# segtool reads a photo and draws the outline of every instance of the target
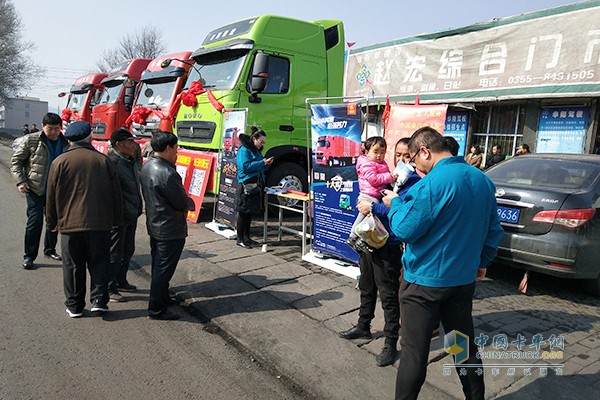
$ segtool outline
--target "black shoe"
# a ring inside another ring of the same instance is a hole
[[[33,268],[33,259],[29,258],[30,257],[25,257],[22,263],[22,267],[27,270],[29,270]]]
[[[248,243],[242,242],[236,242],[237,245],[243,248],[250,249],[253,247]]]
[[[122,295],[118,290],[112,290],[114,291],[109,291],[109,301],[112,302],[123,302],[127,301],[127,298]]]
[[[350,329],[346,331],[340,332],[338,334],[339,337],[349,340],[363,338],[367,339],[371,339],[372,337],[371,332],[368,330],[364,330],[358,327],[359,326],[355,326]]]
[[[164,310],[160,312],[155,314],[148,314],[148,318],[154,320],[179,320],[180,316],[176,314],[170,312],[166,310]]]
[[[55,252],[52,253],[46,254],[45,253],[45,257],[49,258],[55,261],[61,261],[63,260],[61,256]]]
[[[94,299],[92,302],[91,312],[108,312],[109,310],[108,305],[101,300],[99,299]]]
[[[117,287],[119,290],[126,291],[133,291],[137,290],[137,286],[127,283],[129,282],[125,282],[120,284],[118,283],[117,282]]]
[[[376,357],[376,366],[383,367],[394,364],[397,358],[398,352],[396,348],[388,344],[385,344],[382,349],[381,353]]]
[[[83,316],[83,312],[82,311],[74,310],[67,308],[66,307],[66,311],[70,318],[79,318]]]
[[[260,245],[260,243],[254,240],[249,238],[245,238],[243,242],[252,246],[256,246]]]

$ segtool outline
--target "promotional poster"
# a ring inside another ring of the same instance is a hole
[[[223,110],[223,129],[219,168],[220,172],[219,181],[219,191],[215,213],[215,220],[231,227],[236,227],[237,214],[234,208],[235,195],[238,186],[237,177],[237,170],[236,155],[240,145],[239,140],[239,135],[245,133],[246,119],[246,109],[242,110]]]
[[[416,130],[422,127],[429,126],[433,128],[443,135],[446,120],[447,104],[433,105],[407,105],[391,104],[390,109],[389,117],[385,126],[385,139],[387,144],[386,161],[391,171],[395,168],[394,162],[394,155],[395,145],[399,139],[406,137],[411,137]]]
[[[314,235],[313,250],[333,255],[357,263],[359,256],[345,242],[349,236],[351,227],[357,215],[356,202],[359,192],[356,170],[356,161],[361,153],[361,111],[355,103],[344,103],[346,104],[311,105],[311,137],[313,152],[312,188],[314,196]]]
[[[193,199],[195,206],[195,211],[188,211],[187,218],[190,221],[196,223],[199,217],[203,199],[209,180],[213,160],[212,156],[195,151],[179,149],[176,162],[176,168],[182,179],[183,185],[189,196]]]
[[[465,152],[469,151],[465,149],[468,126],[468,111],[452,111],[447,113],[445,122],[444,133],[443,131],[444,136],[451,136],[456,140],[459,146],[458,156],[465,156]]]
[[[588,125],[589,108],[584,106],[576,107],[565,107],[543,108],[540,113],[538,136],[535,153],[562,153],[583,154],[585,146],[585,138]]]

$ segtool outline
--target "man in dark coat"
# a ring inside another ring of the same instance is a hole
[[[154,134],[151,141],[151,145],[154,153],[143,166],[141,172],[141,179],[142,191],[146,207],[147,230],[150,237],[151,253],[152,258],[150,295],[148,309],[148,315],[149,319],[166,320],[174,320],[179,319],[178,315],[168,311],[167,307],[172,301],[169,294],[169,283],[175,271],[184,246],[187,235],[187,211],[194,210],[195,206],[193,200],[189,198],[182,184],[182,179],[176,169],[175,164],[177,158],[178,140],[176,136],[168,132],[159,131]]]
[[[130,284],[127,279],[127,274],[130,262],[135,250],[135,237],[138,217],[142,214],[142,200],[139,174],[140,168],[135,149],[140,146],[134,141],[135,137],[126,129],[120,128],[112,133],[110,141],[111,145],[108,155],[115,166],[119,178],[123,199],[123,224],[111,230],[111,251],[110,255],[111,269],[108,289],[111,302],[125,301],[119,290],[128,291],[133,291],[137,289],[134,285]]]
[[[107,288],[108,279],[111,227],[122,225],[122,198],[119,180],[113,164],[105,155],[97,151],[91,144],[91,125],[87,122],[80,121],[69,124],[64,135],[71,143],[69,150],[57,158],[51,166],[48,181],[46,208],[48,229],[57,230],[61,236],[61,247],[63,258],[63,273],[66,311],[71,318],[82,317],[85,304],[86,286],[86,266],[89,271],[91,282],[90,296],[92,312],[107,312],[109,299]]]

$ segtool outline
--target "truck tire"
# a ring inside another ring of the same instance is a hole
[[[278,186],[287,189],[297,190],[305,193],[309,192],[307,171],[298,164],[288,162],[276,165],[268,171],[267,182],[267,187]],[[289,200],[284,203],[280,202],[282,204],[290,206],[296,205],[299,202],[295,200]],[[277,209],[273,207],[269,211],[271,215],[277,215]],[[278,201],[277,196],[270,196],[269,202],[274,202]],[[286,212],[284,209],[284,215],[293,215],[293,212]]]
[[[329,157],[328,161],[328,165],[329,167],[333,167],[334,166],[334,162],[332,157]]]

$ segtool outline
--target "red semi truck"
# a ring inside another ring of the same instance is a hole
[[[331,167],[336,166],[354,165],[360,153],[361,143],[352,140],[342,136],[336,135],[331,135],[329,136],[320,136],[314,148],[315,156],[315,162],[319,164],[326,164]]]
[[[99,100],[92,110],[92,135],[95,140],[108,140],[113,131],[120,127],[125,126],[125,122],[130,115],[134,101],[137,86],[141,78],[141,74],[152,60],[139,58],[126,61],[116,68],[105,78],[101,82],[105,87]]]
[[[101,73],[95,73],[82,76],[76,79],[69,92],[62,92],[57,95],[63,97],[68,94],[68,98],[66,106],[62,111],[62,118],[65,124],[75,121],[83,121],[92,122],[92,108],[97,102],[104,88],[101,82],[109,74]]]
[[[186,81],[188,73],[194,62],[189,59],[192,51],[186,51],[156,58],[149,63],[141,75],[141,84],[137,94],[131,114],[126,122],[131,124],[131,130],[136,136],[145,137],[151,137],[152,132],[159,130],[173,132],[174,120],[175,115],[171,115],[171,105],[177,97]]]

